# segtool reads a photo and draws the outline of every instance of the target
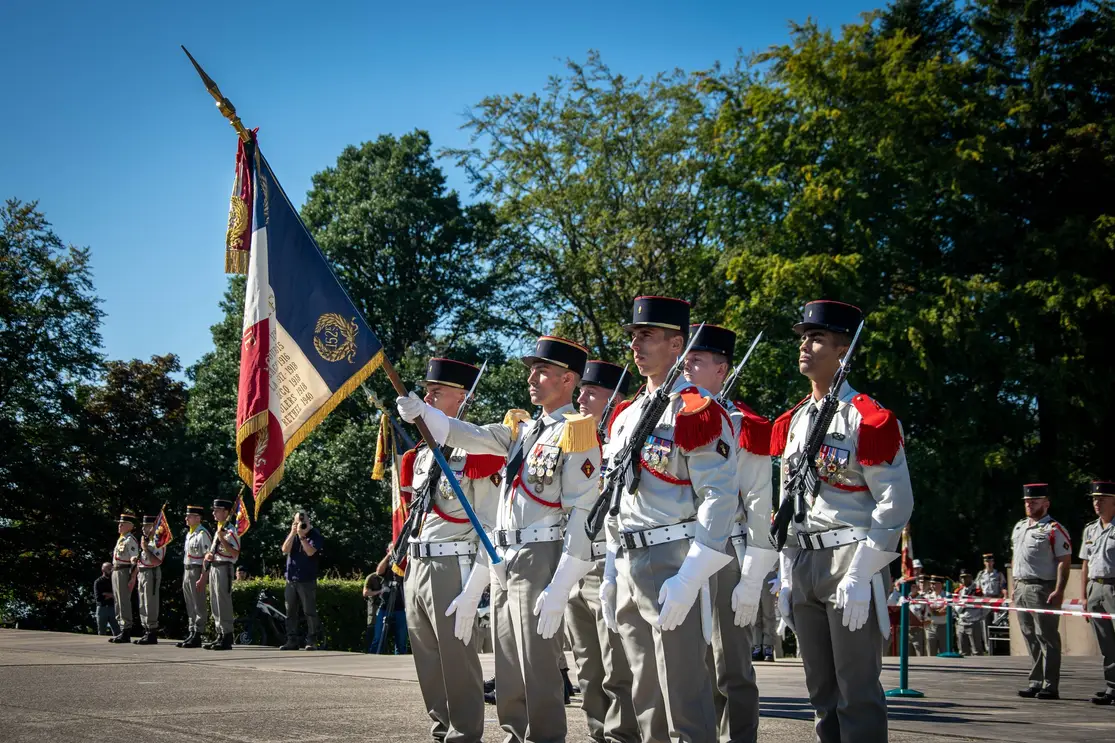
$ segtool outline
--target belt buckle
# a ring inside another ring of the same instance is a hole
[[[495,533],[497,546],[504,547],[510,546],[507,540],[507,536],[508,532],[505,530],[500,530]]]
[[[516,529],[514,532],[514,538],[515,540],[513,544],[515,546],[523,544],[522,531],[521,529]]]
[[[630,532],[622,532],[620,536],[622,537],[623,545],[627,550],[631,550],[636,548],[636,545],[634,537],[634,533]]]

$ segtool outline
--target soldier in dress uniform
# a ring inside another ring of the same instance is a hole
[[[463,743],[480,743],[484,726],[483,674],[473,637],[479,600],[489,583],[489,560],[461,504],[436,463],[432,452],[423,443],[403,455],[400,467],[400,486],[414,504],[414,494],[434,488],[429,509],[412,534],[407,551],[405,601],[409,638],[424,703],[432,721],[431,734],[435,740]],[[446,459],[484,527],[491,529],[494,525],[504,458],[496,455],[470,454],[455,448]],[[429,359],[426,374],[425,403],[455,418],[480,372],[474,365],[443,358]]]
[[[1014,585],[1012,605],[1019,608],[1059,609],[1062,603],[1071,563],[1071,540],[1066,530],[1048,514],[1050,504],[1048,483],[1024,484],[1023,495],[1027,517],[1016,523],[1012,533],[1012,573]],[[1018,612],[1018,622],[1033,661],[1028,687],[1018,691],[1019,696],[1026,698],[1059,699],[1059,682],[1061,661],[1060,616]]]
[[[182,590],[188,623],[188,633],[185,639],[177,643],[177,647],[186,648],[197,648],[201,646],[206,623],[205,619],[206,599],[202,578],[204,567],[204,558],[211,546],[211,537],[205,526],[201,523],[204,512],[204,507],[188,505],[185,520],[188,530],[184,546]]]
[[[797,635],[810,699],[815,711],[817,740],[823,743],[869,743],[887,741],[887,705],[880,682],[883,646],[890,629],[882,569],[896,557],[898,542],[912,512],[913,498],[901,427],[894,413],[846,383],[834,392],[840,402],[814,463],[820,482],[816,496],[806,496],[804,513],[794,515],[783,558],[783,589],[780,598],[781,613]],[[775,421],[770,454],[782,457],[782,491],[793,468],[797,467],[811,426],[863,315],[857,307],[823,299],[806,304],[803,320],[792,329],[800,336],[799,370],[812,384],[812,393]]]
[[[1007,598],[1007,583],[1006,576],[995,567],[995,557],[993,553],[983,553],[982,558],[984,568],[977,573],[974,583],[981,593],[983,597],[991,599]],[[993,610],[987,610],[984,614],[982,623],[983,641],[988,653],[992,655],[992,648],[990,640],[990,627],[997,613]]]
[[[759,718],[759,695],[752,663],[752,626],[758,613],[766,577],[779,556],[768,539],[772,500],[770,445],[771,424],[744,403],[736,401],[728,410],[737,442],[738,501],[729,540],[729,564],[710,579],[714,602],[712,643],[706,656],[711,675],[721,743],[753,743],[757,738]],[[685,378],[714,396],[720,394],[733,362],[737,334],[727,328],[706,324],[702,327],[691,324],[690,333],[698,333],[685,362]]]
[[[1098,518],[1085,527],[1082,545],[1079,556],[1083,561],[1081,572],[1087,611],[1115,615],[1115,527],[1111,526],[1115,518],[1115,481],[1092,481],[1091,493],[1094,510]],[[1112,619],[1101,619],[1091,618],[1090,622],[1095,634],[1103,659],[1104,689],[1096,692],[1090,701],[1099,705],[1115,705],[1115,626]]]
[[[945,603],[944,580],[941,576],[930,576],[930,589],[925,598],[931,601],[928,614],[929,621],[925,624],[926,644],[929,657],[938,656],[943,650],[943,646],[947,632],[947,615],[948,607]]]
[[[135,558],[138,572],[139,606],[141,622],[144,630],[144,636],[134,642],[140,645],[157,644],[157,637],[161,580],[161,566],[165,556],[166,548],[157,546],[155,529],[158,517],[154,515],[143,515],[141,548],[140,554]]]
[[[479,426],[451,418],[412,395],[396,399],[401,418],[411,422],[422,416],[436,440],[470,453],[506,457],[493,539],[504,563],[492,569],[498,579],[490,585],[497,689],[496,705],[499,721],[511,741],[537,743],[565,740],[567,728],[562,677],[556,671],[562,649],[561,624],[572,587],[593,568],[591,544],[584,529],[588,514],[599,491],[600,447],[593,418],[576,413],[571,399],[587,362],[587,349],[572,341],[545,335],[537,340],[534,353],[522,359],[530,371],[528,384],[531,401],[543,409],[540,417],[527,423],[513,410],[501,423]]]
[[[920,575],[911,588],[909,599],[922,599],[917,603],[911,603],[909,607],[909,639],[910,655],[915,656],[926,656],[927,638],[926,626],[929,621],[930,609],[929,605],[923,602],[929,592],[927,575]]]
[[[112,553],[112,586],[116,610],[117,622],[121,632],[108,640],[114,643],[127,643],[131,641],[133,622],[133,612],[131,598],[131,578],[134,562],[140,553],[139,543],[132,532],[135,524],[135,513],[125,510],[119,517],[117,523],[119,536]]]
[[[214,533],[215,543],[210,551],[205,554],[204,561],[208,566],[209,599],[213,616],[217,629],[217,637],[211,642],[203,643],[202,648],[210,650],[231,650],[233,645],[234,613],[231,592],[231,587],[235,565],[240,553],[240,545],[239,536],[234,528],[228,522],[233,505],[232,501],[225,499],[214,499],[212,509],[212,514],[217,526]]]
[[[709,672],[698,660],[705,657],[713,630],[709,580],[733,559],[725,552],[739,509],[736,433],[728,414],[710,394],[679,376],[665,392],[670,402],[645,441],[637,443],[641,476],[635,492],[622,492],[618,513],[606,519],[608,549],[601,591],[602,612],[609,627],[618,629],[633,671],[632,696],[643,741],[716,741],[717,718]],[[612,467],[634,436],[639,420],[687,346],[690,304],[680,299],[644,296],[634,299],[632,322],[623,327],[630,335],[634,362],[648,383],[614,420],[604,455]]]
[[[960,605],[955,608],[956,615],[957,649],[962,655],[986,655],[986,647],[984,643],[983,622],[987,610],[977,605]],[[973,582],[971,574],[965,570],[960,573],[961,588],[956,592],[959,599],[982,597],[982,592]]]
[[[592,544],[594,567],[574,588],[565,615],[566,629],[570,636],[582,698],[582,710],[585,715],[591,739],[600,743],[638,743],[639,733],[631,697],[632,675],[630,665],[618,634],[607,628],[602,617],[599,593],[605,563],[606,541],[602,538]],[[591,416],[598,427],[610,399],[618,386],[617,401],[610,418],[614,419],[615,413],[624,403],[630,387],[631,374],[623,374],[622,367],[604,361],[595,360],[587,362],[577,402],[582,414]]]

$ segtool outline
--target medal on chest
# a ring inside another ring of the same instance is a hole
[[[549,485],[553,483],[558,461],[561,451],[559,447],[555,445],[536,444],[527,458],[527,485],[536,493],[541,493]]]
[[[828,481],[846,485],[850,482],[849,473],[850,450],[822,444],[814,463],[819,474]]]
[[[657,436],[649,436],[643,446],[641,454],[643,460],[649,468],[657,472],[661,473],[667,470],[670,455],[674,447],[674,442]]]

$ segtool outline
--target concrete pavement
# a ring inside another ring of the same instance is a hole
[[[181,741],[184,733],[217,741],[429,741],[428,726],[410,657],[373,656],[333,652],[278,651],[272,648],[240,647],[225,653],[176,649],[170,641],[153,647],[119,646],[93,636],[0,629],[0,725],[5,741],[104,741],[114,737],[143,742]],[[1054,740],[1062,742],[1106,740],[1115,735],[1115,707],[1098,708],[1085,701],[1101,684],[1098,658],[1066,658],[1061,702],[1042,702],[1017,698],[1014,691],[1025,684],[1025,659],[999,657],[976,659],[914,659],[910,686],[926,693],[925,699],[891,700],[891,742],[900,743],[976,739],[1011,741]],[[812,740],[809,709],[800,662],[791,659],[758,666],[762,718],[759,740],[775,743]],[[589,743],[576,699],[569,707],[569,743]],[[488,708],[488,741],[502,740],[493,706]],[[885,689],[897,685],[897,664],[887,663],[883,681]],[[491,656],[482,656],[487,674],[491,674]]]

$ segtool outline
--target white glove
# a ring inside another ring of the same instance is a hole
[[[618,623],[616,618],[617,604],[617,583],[616,552],[609,546],[606,557],[603,577],[599,591],[599,596],[602,614],[605,625],[610,631],[618,633]]]
[[[400,396],[396,398],[396,405],[400,417],[407,422],[413,423],[419,418],[423,419],[438,445],[444,444],[449,432],[449,419],[444,413],[422,401],[415,393],[411,392],[408,396]]]
[[[550,583],[538,597],[533,610],[534,615],[539,617],[537,632],[544,639],[549,639],[554,636],[560,627],[572,587],[592,569],[595,563],[591,561],[581,560],[564,551]]]
[[[769,591],[771,595],[776,596],[778,595],[781,587],[781,582],[777,573],[769,582],[770,587]]]
[[[792,616],[792,577],[793,555],[788,553],[784,550],[779,557],[779,576],[780,586],[778,594],[778,609],[780,617],[780,622],[783,626],[783,633],[786,627],[795,632]]]
[[[455,619],[454,632],[455,637],[466,645],[470,642],[472,636],[479,603],[485,589],[489,584],[489,570],[488,559],[485,553],[481,550],[473,566],[468,578],[459,595],[451,601],[445,613],[446,617],[456,615]]]
[[[693,542],[681,567],[676,575],[664,581],[658,597],[661,608],[657,625],[664,631],[669,631],[681,626],[697,598],[700,589],[709,578],[733,559],[729,555],[697,542]]]
[[[835,607],[842,610],[842,624],[851,631],[856,631],[866,624],[869,616],[872,596],[871,582],[873,575],[899,555],[897,553],[882,551],[869,546],[866,542],[860,542],[848,568],[836,589]]]
[[[741,569],[741,579],[733,591],[731,598],[731,607],[735,614],[734,622],[737,627],[745,627],[753,624],[758,612],[762,588],[765,577],[778,557],[778,553],[769,549],[762,549],[750,544],[746,549]]]

